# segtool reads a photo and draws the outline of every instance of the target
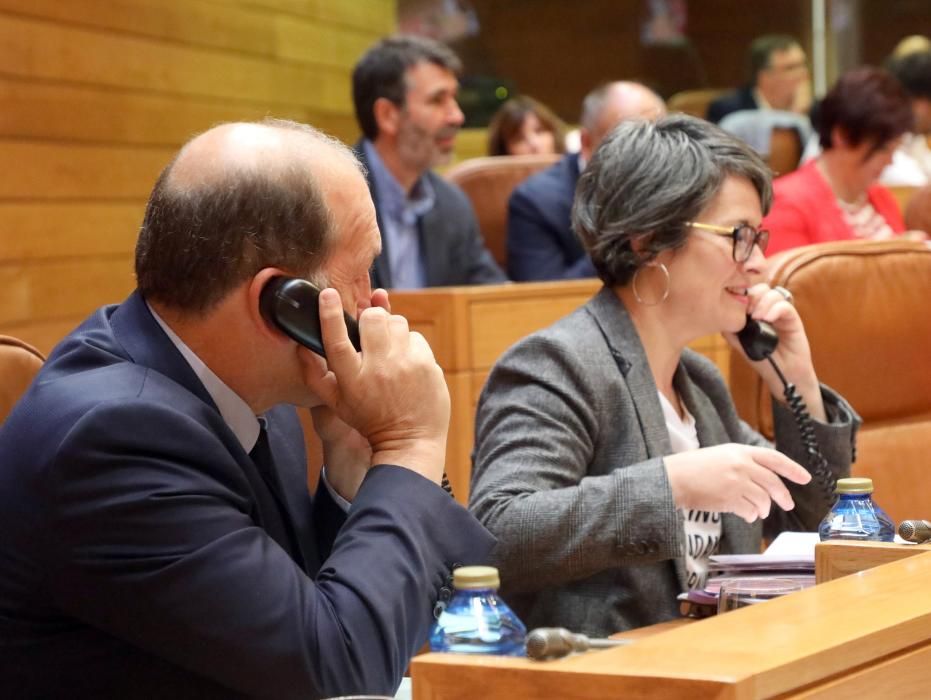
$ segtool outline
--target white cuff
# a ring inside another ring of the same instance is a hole
[[[320,480],[327,490],[334,501],[344,512],[348,512],[351,506],[351,503],[341,496],[329,483],[326,477],[326,468],[324,464],[321,470]]]

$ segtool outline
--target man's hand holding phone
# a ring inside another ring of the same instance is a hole
[[[387,463],[409,468],[437,483],[441,481],[444,462],[450,410],[449,396],[443,375],[428,344],[421,334],[410,331],[406,319],[377,306],[364,310],[359,318],[362,352],[357,354],[348,337],[339,294],[332,288],[320,292],[319,307],[323,342],[327,356],[327,371],[321,375],[317,358],[310,356],[305,377],[308,386],[338,418],[356,430],[368,443],[371,449],[370,465]],[[325,420],[322,427],[334,432],[338,426]]]

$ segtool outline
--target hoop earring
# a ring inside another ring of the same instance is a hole
[[[647,306],[653,306],[661,304],[668,298],[670,290],[670,275],[666,266],[662,263],[652,261],[644,264],[644,266],[636,270],[631,283],[633,295],[638,303]],[[637,285],[638,276],[645,266],[661,270],[665,278],[665,287],[660,299],[646,302],[639,292]]]

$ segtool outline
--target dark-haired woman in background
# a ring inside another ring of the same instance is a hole
[[[775,181],[773,206],[764,223],[771,232],[770,253],[814,243],[837,240],[890,238],[905,231],[901,212],[893,193],[876,183],[885,167],[890,164],[894,153],[912,127],[913,117],[909,98],[899,82],[884,70],[872,67],[861,67],[845,73],[821,102],[816,119],[822,153],[819,157]]]
[[[655,122],[625,121],[600,146],[578,182],[573,222],[605,287],[581,309],[508,349],[492,370],[477,409],[471,509],[499,541],[493,558],[501,573],[502,592],[529,626],[559,626],[600,636],[677,617],[679,592],[703,585],[711,554],[759,552],[763,531],[813,530],[832,504],[833,479],[848,475],[857,418],[845,401],[818,383],[800,316],[781,291],[760,283],[768,232],[759,228],[772,193],[768,168],[749,147],[706,121],[678,114]],[[690,341],[720,331],[732,342],[748,316],[772,323],[780,339],[773,357],[789,381],[794,382],[814,418],[814,429],[828,465],[812,477],[798,462],[806,459],[793,416],[783,403],[783,386],[767,362],[751,363],[773,393],[777,450],[738,417],[723,377],[711,362],[687,348]]]
[[[492,156],[509,155],[560,154],[564,152],[565,124],[546,106],[527,96],[520,96],[506,101],[497,111],[488,128],[488,153]]]

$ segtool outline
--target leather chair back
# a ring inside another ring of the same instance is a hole
[[[668,99],[667,108],[670,113],[680,112],[704,119],[710,103],[730,90],[716,87],[708,89],[701,89],[687,90],[675,93]]]
[[[912,195],[907,202],[907,206],[903,207],[906,229],[913,230],[923,231],[931,236],[931,185],[926,185],[912,193]]]
[[[814,365],[820,380],[842,394],[863,418],[853,474],[873,478],[877,501],[896,519],[931,518],[931,475],[927,455],[931,442],[931,304],[931,249],[922,243],[896,239],[876,242],[849,241],[820,244],[785,251],[769,260],[767,274],[770,284],[783,286],[792,292],[810,342]],[[774,435],[769,392],[759,378],[733,350],[731,365],[731,389],[740,415],[767,437]]]
[[[797,168],[802,155],[802,144],[800,134],[796,129],[789,127],[774,127],[771,134],[771,142],[768,163],[774,176],[780,176],[791,172]]]
[[[919,188],[912,185],[898,185],[886,187],[894,196],[899,206],[899,210],[904,213],[907,212],[909,204],[914,195],[918,192]]]
[[[31,346],[15,338],[0,335],[0,424],[4,421],[41,367],[44,361],[44,356]]]
[[[548,167],[560,159],[561,155],[531,155],[527,156],[502,156],[477,158],[465,161],[446,172],[445,177],[461,187],[472,203],[486,245],[502,269],[506,269],[507,206],[511,194],[515,187],[528,177]]]

